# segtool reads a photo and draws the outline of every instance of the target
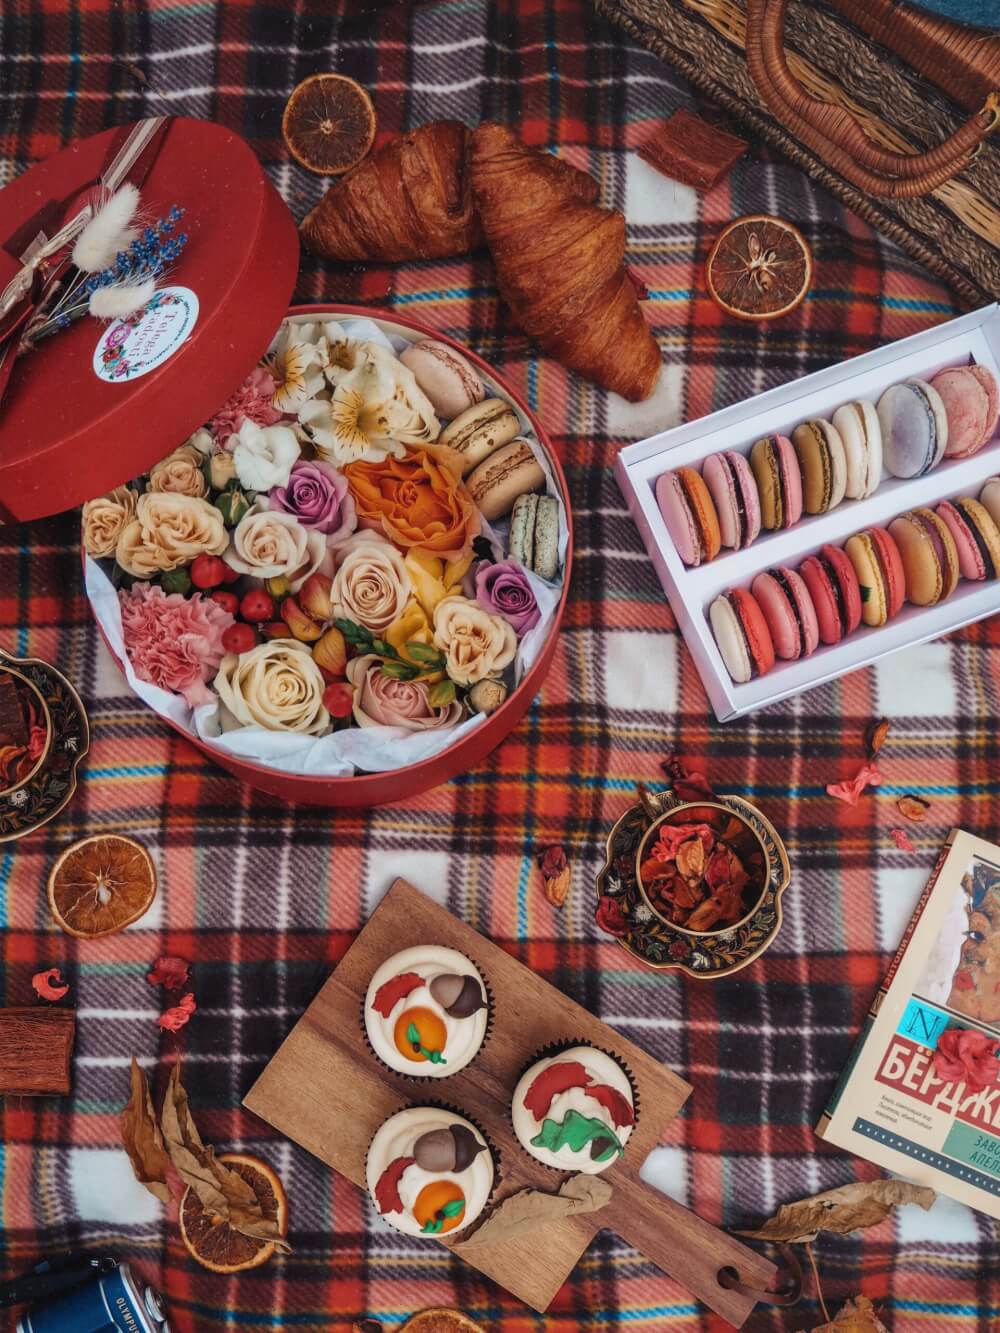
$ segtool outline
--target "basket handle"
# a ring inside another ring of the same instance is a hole
[[[981,108],[939,146],[921,154],[900,154],[878,148],[848,111],[813,97],[802,88],[790,70],[782,44],[787,0],[747,0],[746,51],[749,71],[759,96],[774,116],[828,165],[858,188],[874,196],[900,198],[928,194],[967,166],[979,145],[1000,121],[1000,92],[990,92]]]

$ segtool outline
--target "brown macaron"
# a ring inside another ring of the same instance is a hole
[[[520,428],[516,412],[502,399],[491,398],[470,407],[454,418],[440,435],[438,443],[446,445],[463,455],[463,475],[467,475],[497,449],[508,443],[516,437]]]
[[[527,440],[519,437],[491,453],[466,479],[466,485],[482,515],[490,522],[508,513],[519,496],[542,488],[545,484],[545,475]]]

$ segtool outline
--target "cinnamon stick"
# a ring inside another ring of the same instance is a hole
[[[703,192],[713,188],[731,169],[748,148],[747,142],[707,122],[682,108],[673,113],[638,150],[639,156],[667,176]]]
[[[76,1015],[72,1009],[59,1007],[0,1008],[0,1095],[40,1096],[45,1095],[67,1095],[71,1089],[70,1061],[75,1035]]]

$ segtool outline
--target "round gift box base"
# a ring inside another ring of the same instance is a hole
[[[210,759],[248,785],[289,802],[336,807],[364,807],[392,803],[418,795],[476,767],[520,722],[548,673],[554,655],[568,597],[572,564],[572,514],[565,475],[549,438],[529,408],[491,366],[461,344],[434,329],[399,316],[392,311],[371,307],[307,305],[290,308],[288,315],[319,319],[364,318],[375,320],[386,333],[415,341],[429,336],[454,347],[485,376],[492,380],[528,421],[547,454],[564,506],[569,536],[565,561],[562,593],[547,640],[541,652],[504,704],[464,737],[438,755],[406,768],[350,777],[328,777],[283,773],[226,753],[201,740],[166,717],[161,719]],[[124,664],[111,652],[121,670]]]

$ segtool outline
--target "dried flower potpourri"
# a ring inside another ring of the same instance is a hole
[[[336,777],[405,767],[444,751],[484,716],[510,695],[544,646],[561,599],[568,534],[561,498],[541,446],[526,437],[558,506],[559,571],[548,581],[524,566],[508,551],[508,518],[486,521],[462,478],[465,456],[438,440],[444,425],[410,370],[377,324],[364,320],[283,323],[267,355],[203,427],[141,478],[85,505],[83,522],[88,594],[113,648],[122,648],[133,686],[159,712],[224,750],[283,770]]]

